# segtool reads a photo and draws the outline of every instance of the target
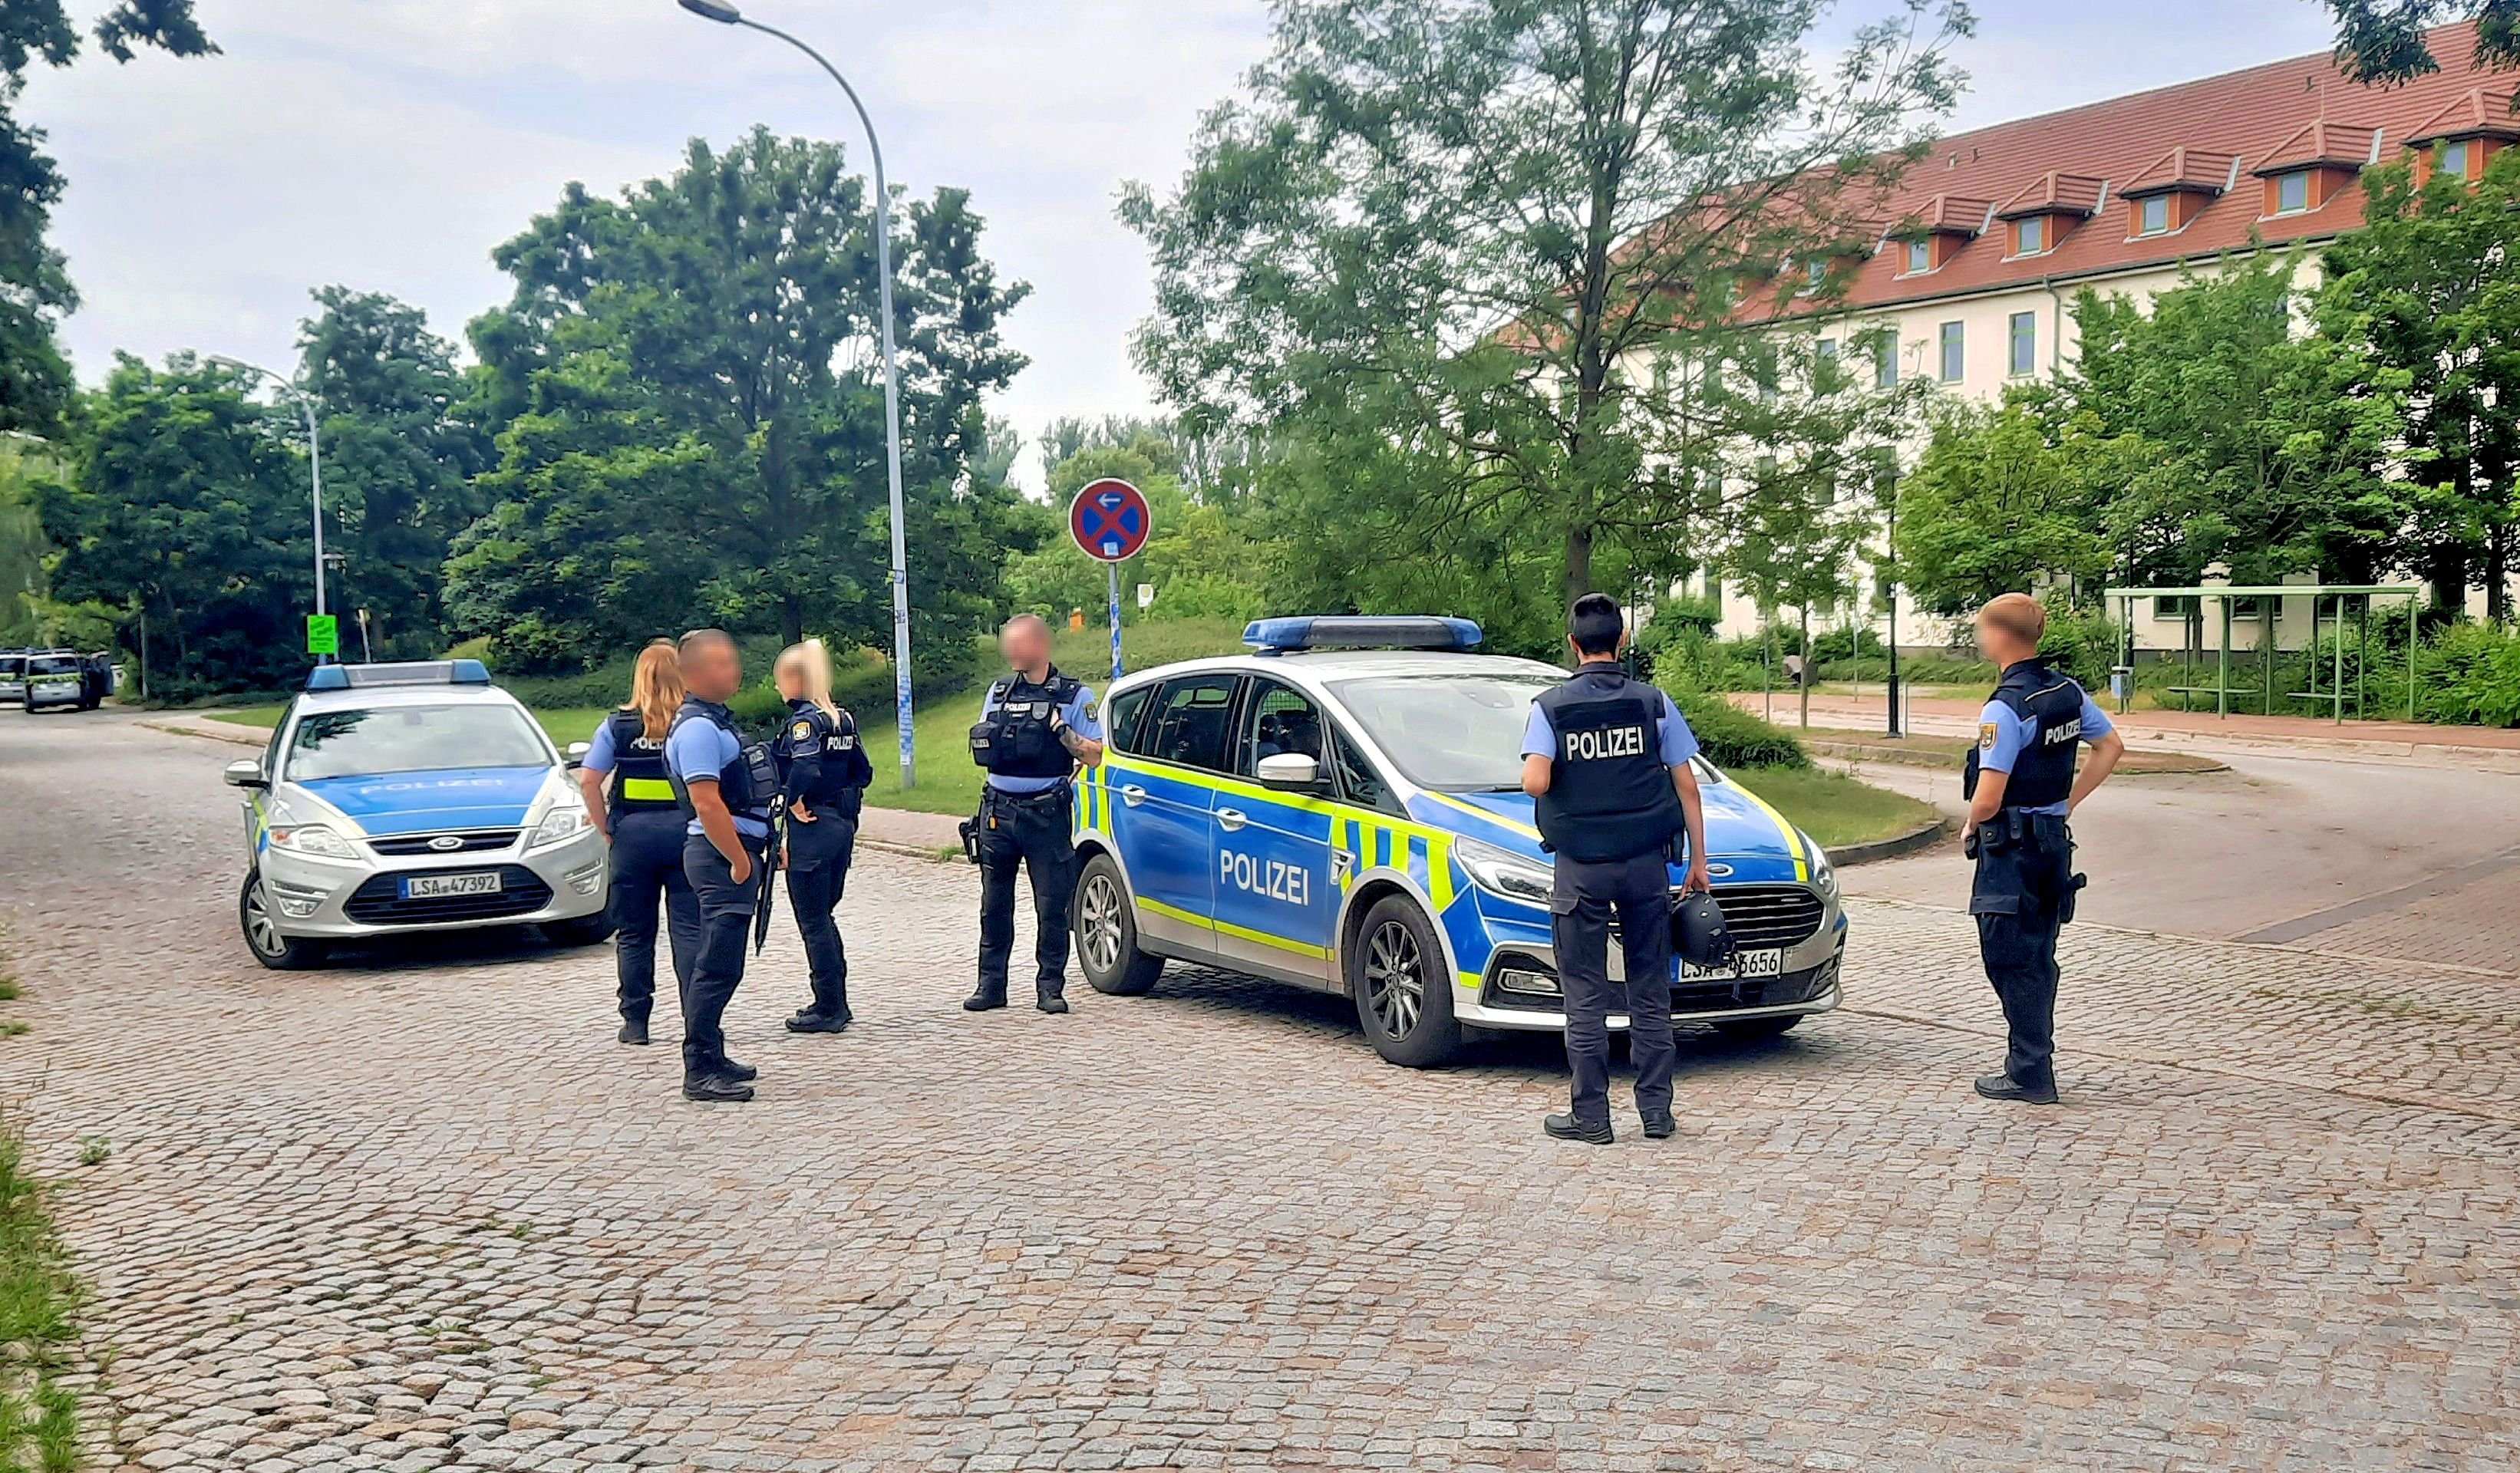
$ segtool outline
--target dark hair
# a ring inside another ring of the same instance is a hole
[[[1571,608],[1567,624],[1568,632],[1580,652],[1587,655],[1614,654],[1625,627],[1617,604],[1608,595],[1592,592],[1579,598]]]
[[[682,636],[678,644],[679,652],[687,657],[703,645],[722,645],[733,648],[735,644],[733,637],[724,630],[715,628],[703,628],[691,631]]]

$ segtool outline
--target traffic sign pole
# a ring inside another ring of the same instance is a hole
[[[1142,491],[1125,481],[1107,477],[1091,483],[1077,493],[1068,512],[1072,539],[1086,555],[1105,563],[1108,576],[1108,614],[1111,638],[1111,675],[1115,680],[1124,673],[1118,564],[1143,549],[1151,533],[1151,511]]]
[[[1123,667],[1120,603],[1117,562],[1105,564],[1109,579],[1109,602],[1108,606],[1111,642],[1111,678],[1117,680],[1124,672]]]

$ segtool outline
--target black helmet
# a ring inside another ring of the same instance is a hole
[[[1676,902],[1673,920],[1676,948],[1683,959],[1696,966],[1711,968],[1735,965],[1738,952],[1722,911],[1711,893],[1700,891],[1682,895]]]

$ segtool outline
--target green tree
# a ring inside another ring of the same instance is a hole
[[[38,497],[38,486],[61,475],[61,456],[52,444],[20,432],[0,432],[0,647],[43,643],[36,610],[49,592],[43,566],[52,548],[43,533]]]
[[[1898,484],[1897,562],[1901,579],[1926,611],[1958,615],[2002,593],[2031,589],[2056,578],[2090,579],[2104,571],[2110,557],[2073,453],[2056,441],[2048,424],[2028,401],[2013,396],[1995,410],[1958,400],[1941,407],[1915,468]]]
[[[1077,549],[1065,526],[1067,507],[1082,487],[1105,476],[1126,480],[1147,495],[1154,523],[1146,548],[1119,565],[1124,622],[1180,617],[1251,618],[1264,610],[1267,548],[1252,535],[1252,526],[1216,500],[1211,490],[1185,480],[1185,452],[1170,422],[1112,417],[1102,422],[1056,420],[1044,433],[1044,453],[1065,452],[1047,467],[1049,502],[1034,513],[1042,528],[1039,548],[1011,561],[1007,581],[1010,605],[1058,618],[1074,607],[1091,613],[1103,607],[1108,589],[1105,566]],[[1154,605],[1143,617],[1136,608],[1134,589],[1142,582],[1156,589]]]
[[[836,146],[756,131],[722,153],[695,139],[681,170],[606,201],[572,185],[558,207],[495,253],[518,285],[512,304],[475,322],[478,413],[498,429],[499,464],[480,484],[501,506],[456,540],[446,596],[458,628],[489,635],[504,654],[528,661],[584,662],[661,629],[706,621],[796,639],[806,630],[888,646],[886,485],[872,203]],[[1024,361],[1002,343],[998,325],[1027,290],[1002,282],[978,249],[982,225],[963,191],[943,190],[896,214],[897,331],[902,346],[904,462],[914,618],[919,646],[946,663],[964,662],[969,635],[994,611],[1003,558],[1025,534],[1011,487],[973,472],[1012,460],[994,448],[981,398],[1009,381]]]
[[[2326,256],[2330,282],[2317,300],[2321,335],[2354,356],[2364,392],[2404,406],[2392,429],[2409,479],[2411,532],[2397,560],[2426,576],[2442,608],[2461,609],[2468,587],[2483,582],[2494,618],[2508,619],[2516,473],[2520,473],[2520,156],[2498,154],[2476,185],[2440,173],[2418,188],[2404,164],[2367,172],[2364,228],[2339,240]]]
[[[1482,584],[1494,532],[1546,544],[1556,604],[1684,539],[1705,459],[1729,443],[1675,406],[1637,367],[1657,346],[1704,357],[1754,330],[1751,320],[1824,300],[1878,231],[1885,194],[1959,83],[1944,48],[1970,25],[1964,9],[1920,1],[1858,31],[1832,74],[1816,73],[1803,51],[1817,0],[1744,0],[1716,10],[1679,0],[1324,0],[1280,6],[1274,53],[1252,72],[1248,94],[1215,109],[1193,142],[1193,165],[1168,197],[1132,185],[1121,215],[1148,241],[1156,271],[1156,311],[1138,338],[1141,361],[1201,440],[1266,433],[1342,512],[1341,531],[1363,522],[1392,534],[1375,552],[1419,573]],[[1367,479],[1356,469],[1397,458],[1409,473]]]
[[[78,305],[64,255],[47,241],[52,210],[66,186],[55,159],[43,152],[46,132],[22,121],[17,112],[29,67],[40,62],[56,68],[72,63],[81,43],[61,0],[9,0],[0,6],[0,428],[58,434],[72,394],[71,375],[53,338],[57,322]],[[101,48],[119,62],[129,62],[140,44],[190,57],[217,51],[198,25],[191,0],[120,0],[94,23],[93,33]]]
[[[329,592],[336,608],[369,610],[374,647],[380,657],[423,657],[444,647],[440,588],[452,539],[484,511],[472,481],[492,460],[488,437],[461,415],[467,390],[450,343],[428,331],[425,313],[388,295],[333,286],[314,292],[321,313],[300,326],[301,379],[321,400],[329,554],[339,554],[341,567]]]
[[[312,606],[311,538],[304,459],[286,437],[285,417],[248,399],[252,384],[233,370],[178,353],[158,370],[124,354],[90,406],[77,474],[38,492],[45,533],[59,549],[50,576],[52,598],[66,603],[95,603],[145,617],[153,694],[276,688],[303,672],[302,617]]]
[[[2441,69],[2424,33],[2429,27],[2469,18],[2478,23],[2473,62],[2480,68],[2498,69],[2520,65],[2520,5],[2511,0],[2325,0],[2338,24],[2337,55],[2348,76],[2362,82],[2388,86]]]

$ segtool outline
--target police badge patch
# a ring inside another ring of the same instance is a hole
[[[1998,725],[1993,722],[1982,722],[1978,729],[1978,746],[1983,750],[1991,750],[1996,746],[1998,739]]]
[[[791,726],[791,738],[800,741],[809,739],[814,732],[810,720],[800,719]]]

